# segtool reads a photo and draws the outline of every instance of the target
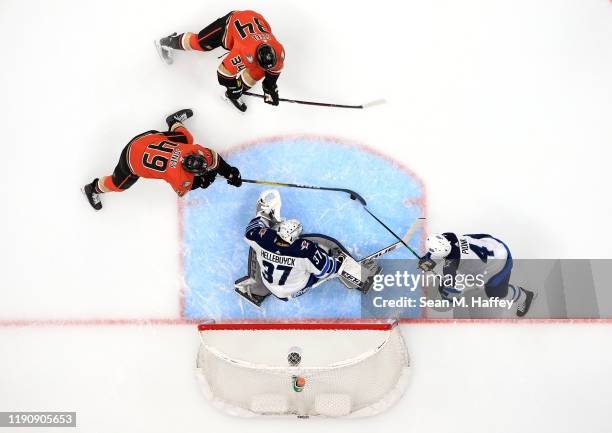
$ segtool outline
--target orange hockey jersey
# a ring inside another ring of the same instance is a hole
[[[284,48],[276,39],[272,33],[270,26],[263,16],[255,11],[249,10],[245,11],[234,11],[229,18],[223,42],[224,47],[230,51],[223,62],[225,68],[234,75],[239,74],[243,69],[247,69],[252,78],[256,80],[262,79],[266,71],[258,65],[256,57],[256,49],[260,44],[265,43],[271,46],[277,54],[277,64],[269,72],[273,74],[279,74],[283,67],[285,56]]]
[[[128,150],[128,159],[131,172],[138,176],[151,179],[162,179],[169,183],[180,197],[192,189],[194,174],[189,172],[184,169],[181,162],[183,157],[188,154],[199,153],[205,156],[209,170],[217,170],[219,163],[219,156],[215,151],[193,143],[193,137],[186,128],[180,127],[172,132],[149,131],[136,137],[130,142]]]

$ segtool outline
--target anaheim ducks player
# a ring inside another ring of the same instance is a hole
[[[513,264],[513,260],[509,249],[504,242],[488,234],[480,234],[458,235],[454,233],[444,233],[428,236],[426,240],[427,253],[421,260],[419,267],[425,271],[434,270],[425,264],[428,259],[443,261],[443,274],[450,277],[453,282],[457,275],[464,275],[480,276],[483,282],[486,295],[490,298],[494,297],[514,301],[517,305],[516,315],[521,318],[528,312],[534,297],[534,292],[509,284]],[[442,297],[447,298],[462,294],[463,290],[450,285],[438,288]]]
[[[284,301],[303,295],[306,291],[335,276],[349,277],[351,282],[359,282],[363,278],[362,265],[357,262],[334,241],[329,240],[334,247],[328,250],[313,240],[302,237],[302,225],[297,219],[281,220],[280,215],[280,194],[275,190],[268,190],[261,194],[257,204],[256,217],[250,221],[246,229],[245,237],[255,257],[250,257],[249,275],[236,281],[236,291],[258,307],[270,293]],[[354,286],[349,286],[365,292],[368,290]]]
[[[169,183],[178,195],[182,196],[191,190],[198,188],[207,188],[214,180],[217,174],[226,178],[229,184],[238,187],[242,184],[240,171],[235,167],[230,166],[216,151],[194,143],[192,134],[184,127],[183,122],[194,114],[191,109],[183,109],[167,117],[166,121],[169,129],[166,133],[154,130],[145,132],[133,138],[124,148],[112,175],[97,178],[82,188],[92,208],[99,211],[102,207],[100,194],[110,192],[121,192],[131,187],[139,178],[160,179]]]
[[[270,25],[261,14],[251,10],[244,11],[233,11],[211,23],[197,34],[188,32],[179,34],[175,33],[161,39],[156,43],[161,56],[170,65],[173,61],[173,50],[186,50],[209,51],[219,47],[225,48],[229,53],[218,67],[217,74],[219,83],[226,88],[225,96],[237,108],[243,112],[248,108],[241,98],[243,92],[248,90],[263,78],[262,86],[265,103],[277,106],[279,101],[277,81],[284,64],[285,54],[284,49],[272,33]]]

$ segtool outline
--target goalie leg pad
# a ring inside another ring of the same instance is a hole
[[[238,279],[235,283],[235,291],[246,300],[259,308],[263,302],[270,294],[269,290],[255,279],[247,276]]]

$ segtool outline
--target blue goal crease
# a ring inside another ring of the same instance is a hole
[[[249,184],[235,188],[218,179],[209,189],[191,191],[184,202],[182,217],[183,260],[185,284],[183,316],[188,319],[213,319],[217,321],[249,320],[289,320],[333,318],[345,319],[361,317],[361,296],[359,292],[347,289],[336,280],[325,283],[300,297],[286,302],[269,297],[259,310],[240,298],[234,291],[234,281],[247,273],[248,247],[243,238],[245,227],[254,216],[256,202],[261,192],[271,187]],[[370,209],[398,234],[403,235],[423,211],[418,205],[405,203],[420,203],[423,193],[420,182],[393,162],[361,148],[323,139],[293,138],[272,141],[244,149],[228,157],[229,164],[239,167],[245,178],[353,189],[365,198]],[[345,193],[279,187],[282,199],[282,218],[298,218],[303,224],[305,232],[325,234],[337,239],[356,257],[364,257],[394,242],[394,238]],[[412,258],[408,250],[403,248],[384,257],[392,259]],[[416,250],[420,249],[421,230],[416,230],[409,244]]]

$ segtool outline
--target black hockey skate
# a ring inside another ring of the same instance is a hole
[[[185,120],[192,117],[194,112],[190,109],[182,109],[170,115],[166,118],[166,122],[170,130],[174,124],[178,122],[183,124]]]
[[[521,287],[520,289],[524,292],[526,296],[524,301],[518,304],[517,306],[517,310],[516,314],[518,317],[522,317],[526,315],[527,314],[529,310],[535,295],[534,292],[525,289]]]
[[[102,209],[102,204],[98,193],[96,193],[94,184],[95,185],[98,181],[97,177],[93,182],[84,186],[82,190],[86,197],[89,203],[94,209],[94,210],[98,211]]]
[[[226,90],[224,97],[224,99],[228,101],[230,103],[236,108],[240,111],[244,113],[247,109],[247,105],[243,102],[242,98],[232,98],[228,96],[228,92]]]
[[[180,41],[176,32],[168,36],[155,41],[155,45],[158,52],[161,58],[165,63],[169,65],[173,63],[173,59],[172,50],[177,49],[180,45]]]

